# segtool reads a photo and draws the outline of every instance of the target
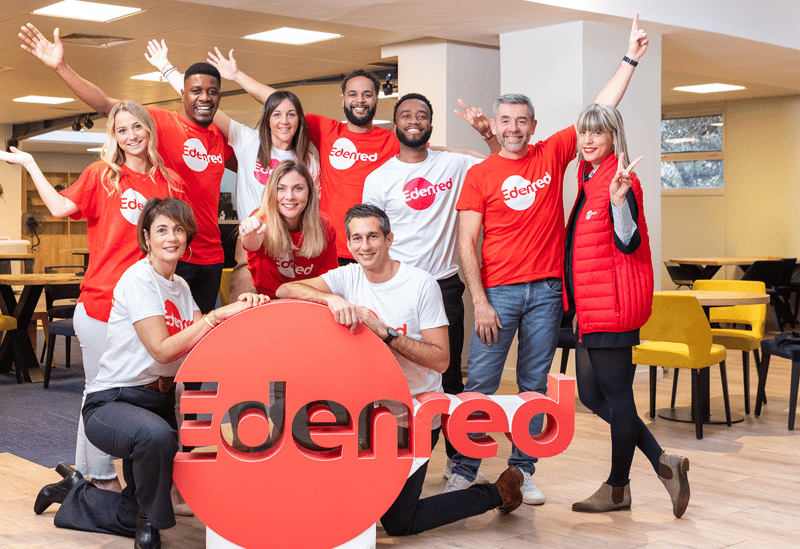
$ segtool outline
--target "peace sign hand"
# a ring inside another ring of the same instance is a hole
[[[485,136],[490,130],[489,120],[480,107],[469,107],[460,99],[457,100],[464,112],[463,113],[457,109],[454,110],[454,113],[471,125],[476,131]]]
[[[624,168],[624,153],[620,153],[618,157],[618,165],[616,174],[612,180],[609,188],[611,201],[616,207],[620,207],[624,204],[626,194],[632,183],[630,174],[633,169],[643,158],[642,155],[636,159],[626,168]]]

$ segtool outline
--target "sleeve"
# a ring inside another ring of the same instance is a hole
[[[612,221],[615,225],[614,234],[614,243],[616,248],[621,252],[628,255],[633,254],[639,247],[641,243],[641,235],[637,225],[633,220],[639,218],[639,208],[633,188],[629,188],[626,194],[626,201],[623,207],[627,206],[633,225],[633,230],[629,240],[626,242],[618,235],[616,222],[613,217],[613,208],[609,200],[610,208],[612,211]],[[633,181],[635,185],[638,185],[638,180],[634,176]]]
[[[60,192],[61,195],[69,199],[78,207],[78,211],[69,216],[74,220],[99,217],[97,191],[98,193],[98,186],[102,186],[101,181],[104,163],[96,162],[89,166],[82,172],[77,181]]]
[[[386,198],[385,193],[381,193],[381,179],[378,173],[380,169],[374,171],[366,177],[362,195],[362,203],[373,205],[382,209],[385,210]]]
[[[466,175],[463,187],[456,205],[456,211],[468,210],[485,213],[486,204],[479,187],[480,177],[478,168],[474,167],[469,170]]]
[[[331,290],[331,293],[341,296],[343,296],[344,290],[348,287],[345,278],[345,267],[341,267],[329,271],[321,275],[322,278]]]
[[[309,131],[309,138],[316,148],[320,151],[321,135],[323,130],[322,125],[326,119],[320,115],[310,114],[306,114],[306,120]]]
[[[319,187],[320,181],[320,176],[321,172],[320,165],[314,154],[310,150],[308,153],[308,158],[305,163],[312,177],[313,182]]]
[[[622,206],[618,207],[612,203],[611,205],[612,213],[612,221],[616,235],[623,244],[627,245],[637,228],[636,224],[631,215],[631,210],[626,195],[626,200]]]
[[[229,132],[228,137],[228,143],[238,155],[238,148],[243,141],[243,124],[240,123],[230,118]]]
[[[448,322],[444,306],[440,287],[432,277],[426,277],[422,286],[419,296],[418,310],[420,311],[420,329],[430,329],[448,325]]]
[[[565,166],[575,158],[577,153],[577,132],[575,126],[573,125],[559,131],[548,139],[548,145],[552,142],[556,149],[556,156]]]
[[[122,284],[121,293],[126,304],[128,313],[131,323],[134,323],[140,320],[156,316],[164,316],[164,308],[159,296],[157,288],[152,280],[147,280],[143,277],[141,272],[136,272],[134,276],[121,278],[118,286]],[[135,268],[140,265],[137,263],[131,268]]]

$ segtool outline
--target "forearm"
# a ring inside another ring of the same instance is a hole
[[[595,98],[594,103],[599,104],[607,104],[616,107],[622,99],[636,67],[624,61],[621,61],[615,72],[610,79]]]
[[[484,302],[488,302],[480,275],[480,266],[477,254],[477,242],[471,238],[467,237],[461,238],[460,236],[459,240],[461,261],[465,276],[466,283],[472,297],[473,303]]]
[[[113,107],[119,100],[110,97],[102,90],[76,73],[66,62],[62,62],[54,70],[77,96],[90,107],[102,115],[107,117]]]
[[[239,70],[234,77],[234,81],[240,85],[244,90],[260,103],[263,105],[269,96],[277,90],[267,85],[257,81],[251,77]]]
[[[297,299],[322,304],[328,306],[330,298],[335,295],[330,293],[319,290],[301,282],[289,282],[280,286],[276,292],[276,296],[279,298]]]
[[[240,239],[244,248],[250,251],[256,251],[260,249],[263,245],[264,241],[264,234],[259,234],[255,231],[253,231],[242,237],[240,233]]]
[[[161,364],[168,364],[186,355],[212,328],[208,323],[200,319],[185,329],[155,344],[152,349],[148,349],[152,357]]]
[[[421,366],[435,371],[439,373],[444,373],[447,369],[449,365],[449,345],[439,345],[413,339],[401,334],[389,343],[390,348],[399,354],[412,362]]]
[[[73,202],[57,192],[46,179],[38,166],[35,162],[30,162],[26,167],[42,200],[50,212],[55,217],[64,217],[77,211],[77,207]]]

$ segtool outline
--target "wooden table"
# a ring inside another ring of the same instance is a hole
[[[708,319],[711,307],[719,307],[741,305],[768,304],[771,296],[765,294],[723,291],[711,291],[677,290],[653,292],[660,295],[691,295],[696,296]],[[710,391],[709,374],[710,368],[701,368],[698,373],[698,388],[697,392],[704,424],[726,424],[727,422],[724,411],[710,409]],[[664,408],[657,411],[659,417],[670,420],[691,423],[695,423],[692,414],[693,406],[686,407]],[[731,422],[740,422],[744,420],[744,416],[731,412]]]
[[[763,260],[781,260],[781,257],[763,256],[765,257],[706,257],[686,258],[668,259],[672,263],[677,263],[683,265],[703,266],[703,270],[698,279],[711,279],[719,270],[722,266],[729,265],[736,265],[745,269],[756,261]]]
[[[0,274],[11,274],[11,261],[18,261],[23,263],[23,271],[27,273],[32,273],[34,268],[34,263],[35,255],[28,253],[7,253],[5,254],[0,254]]]
[[[17,382],[21,383],[23,379],[30,382],[32,372],[38,380],[42,380],[41,373],[35,351],[28,335],[27,330],[45,284],[71,284],[80,283],[84,277],[71,274],[58,273],[56,274],[24,274],[14,275],[6,274],[0,275],[0,294],[2,298],[0,304],[3,314],[12,315],[17,321],[17,329],[6,332],[0,347],[0,373],[6,373],[10,371],[12,364],[16,364],[16,372]],[[18,301],[16,298],[12,286],[25,286]]]
[[[89,261],[89,248],[77,248],[71,250],[72,254],[78,256],[83,256],[84,265],[84,269],[88,269]]]

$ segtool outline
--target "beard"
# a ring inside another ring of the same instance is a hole
[[[344,113],[348,121],[356,126],[365,126],[371,123],[376,113],[377,109],[377,103],[371,108],[370,108],[364,117],[359,117],[355,115],[351,107],[344,106]]]
[[[427,144],[432,133],[432,127],[427,130],[416,138],[410,138],[398,128],[395,132],[399,142],[403,145],[410,148],[418,148]]]
[[[503,148],[510,152],[517,152],[528,146],[529,140],[523,140],[515,143],[511,143],[506,140],[503,135],[497,133],[497,139],[502,148]]]

